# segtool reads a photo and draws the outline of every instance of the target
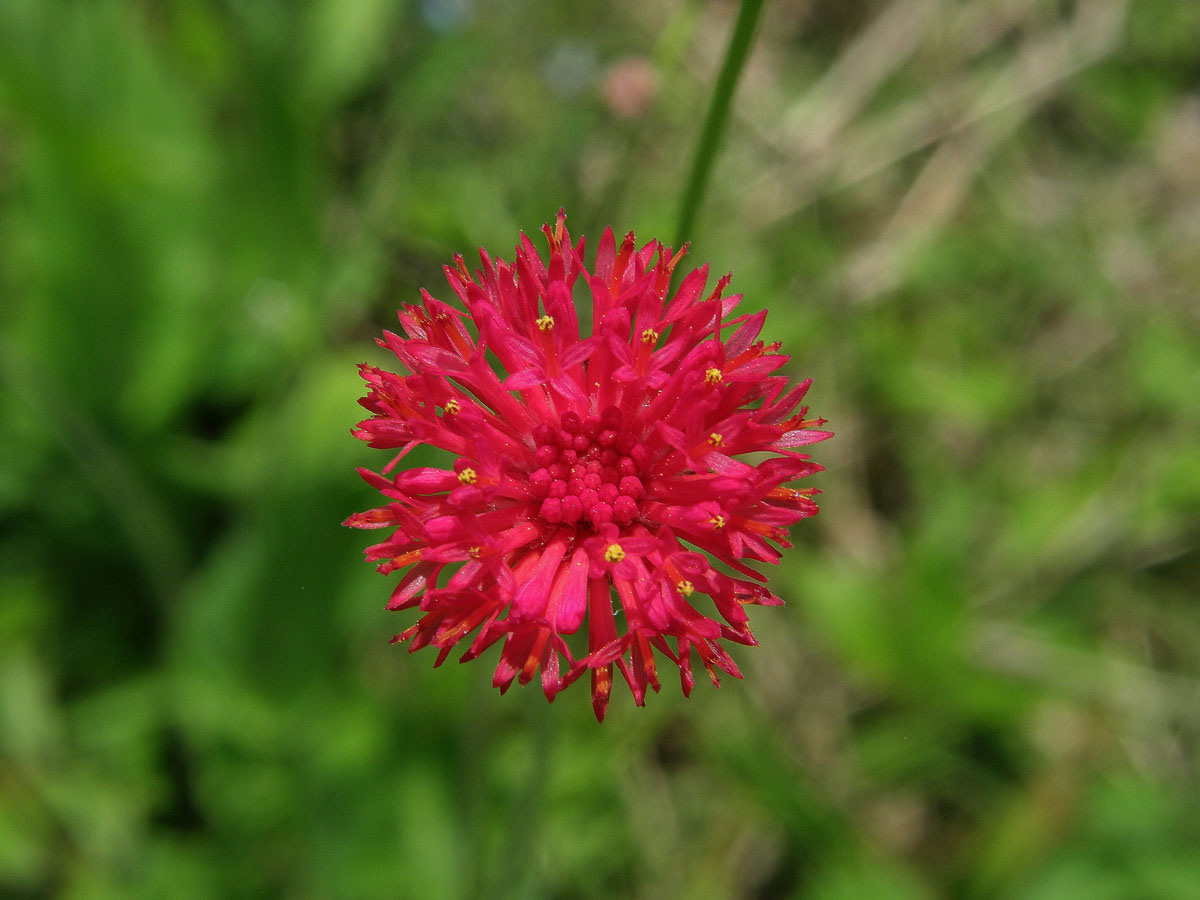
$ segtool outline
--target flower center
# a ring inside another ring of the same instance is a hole
[[[585,521],[595,528],[610,522],[627,526],[639,516],[645,491],[644,474],[651,453],[635,434],[624,429],[622,414],[616,407],[608,407],[601,416],[584,419],[574,412],[563,413],[557,428],[544,423],[533,430],[537,446],[535,453],[537,467],[529,476],[529,485],[534,495],[541,499],[540,516],[549,523],[574,525]]]

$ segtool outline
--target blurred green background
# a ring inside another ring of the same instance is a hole
[[[815,447],[825,499],[773,581],[789,604],[752,617],[762,648],[735,653],[747,677],[683,700],[672,677],[642,711],[620,695],[599,727],[578,684],[549,707],[533,689],[496,696],[487,662],[439,669],[386,643],[412,616],[384,612],[389,584],[360,559],[370,536],[340,528],[341,518],[375,502],[353,469],[387,460],[350,437],[361,390],[354,363],[386,361],[372,339],[423,286],[447,298],[440,266],[481,244],[501,256],[565,205],[572,231],[596,239],[605,225],[671,240],[690,157],[738,6],[713,0],[533,3],[526,0],[157,0],[0,1],[0,895],[6,898],[629,898],[1141,900],[1200,898],[1200,452],[1200,4],[1175,0],[777,0],[767,5],[693,238],[693,260],[732,270],[750,309],[770,307],[766,338],[782,340],[837,439]]]

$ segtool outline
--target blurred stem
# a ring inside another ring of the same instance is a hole
[[[704,198],[710,174],[738,81],[751,46],[756,25],[765,0],[742,0],[737,20],[711,96],[700,136],[694,154],[690,171],[680,206],[677,223],[675,248],[683,245],[692,231],[699,208]]]

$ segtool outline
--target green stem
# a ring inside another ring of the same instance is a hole
[[[737,84],[751,46],[756,25],[765,0],[742,0],[737,20],[710,100],[702,130],[695,151],[689,176],[680,206],[676,234],[676,247],[681,246],[691,234],[699,208],[703,200],[709,177]]]

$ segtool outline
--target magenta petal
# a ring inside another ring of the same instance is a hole
[[[539,368],[528,367],[508,377],[503,383],[504,390],[515,391],[528,389],[545,382],[545,372]]]
[[[557,578],[551,590],[550,604],[555,610],[554,622],[559,632],[565,634],[573,634],[579,629],[585,615],[587,603],[587,582],[589,563],[587,552],[581,548],[577,548],[572,554],[568,563],[560,568]]]
[[[510,617],[515,622],[539,616],[545,611],[550,598],[550,588],[567,547],[566,540],[558,539],[549,544],[542,552],[540,558],[529,579],[520,586],[512,602]]]
[[[833,437],[833,433],[829,432],[810,429],[805,429],[786,432],[770,446],[780,449],[806,445],[819,442]]]

